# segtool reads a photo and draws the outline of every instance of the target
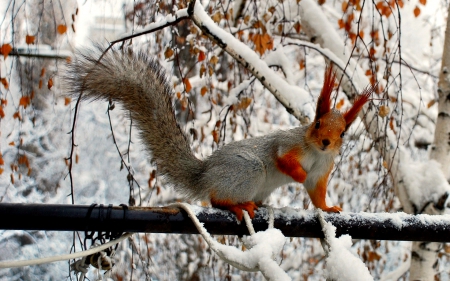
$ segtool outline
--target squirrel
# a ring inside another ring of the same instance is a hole
[[[314,206],[328,212],[339,212],[343,210],[338,206],[328,206],[325,201],[328,179],[334,165],[334,159],[339,153],[345,133],[373,92],[373,88],[367,88],[356,98],[352,107],[343,114],[331,107],[331,96],[336,80],[332,67],[327,68],[322,89],[317,104],[314,121],[307,126],[299,127],[284,131],[277,131],[270,134],[229,143],[214,152],[208,158],[200,160],[192,152],[189,138],[177,123],[172,102],[172,91],[163,69],[156,60],[150,58],[142,51],[134,52],[130,51],[110,50],[98,58],[99,46],[97,51],[88,51],[77,54],[77,59],[68,66],[66,77],[68,88],[72,96],[82,94],[82,99],[91,100],[107,100],[120,103],[127,110],[139,131],[139,136],[157,166],[158,170],[178,192],[190,199],[210,200],[211,206],[232,211],[240,222],[245,209],[252,219],[256,210],[262,203],[277,187],[294,182],[302,183],[309,195]]]

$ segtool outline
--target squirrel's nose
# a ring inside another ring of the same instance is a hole
[[[331,142],[327,139],[323,139],[325,140],[322,140],[322,142],[324,146],[328,146],[330,143]]]

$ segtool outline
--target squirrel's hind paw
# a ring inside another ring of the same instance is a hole
[[[221,209],[229,210],[235,214],[238,221],[242,221],[243,215],[243,210],[246,210],[251,218],[253,219],[255,214],[255,210],[257,210],[258,206],[253,201],[249,201],[241,203],[235,203],[230,201],[232,200],[219,200],[211,199],[211,203],[213,207]]]

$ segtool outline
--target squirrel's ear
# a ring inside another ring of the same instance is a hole
[[[327,113],[331,110],[331,93],[333,90],[335,82],[336,76],[335,71],[334,73],[332,65],[329,65],[325,71],[323,88],[317,102],[316,113],[315,120],[317,120]]]
[[[346,126],[345,130],[347,130],[352,123],[354,121],[364,105],[367,102],[374,91],[375,90],[374,86],[367,86],[359,96],[355,98],[353,106],[346,112],[343,115],[346,122]]]

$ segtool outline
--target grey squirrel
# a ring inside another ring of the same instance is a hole
[[[325,202],[328,178],[340,149],[343,136],[373,92],[373,88],[368,88],[356,98],[352,107],[343,114],[331,107],[331,95],[335,82],[335,74],[330,66],[326,71],[323,88],[318,99],[315,119],[310,125],[285,131],[278,131],[264,136],[247,139],[227,144],[202,161],[196,157],[191,150],[189,138],[180,127],[176,120],[172,103],[172,90],[166,79],[165,73],[158,63],[141,51],[135,53],[116,50],[109,50],[100,60],[98,51],[89,51],[79,54],[76,60],[69,65],[66,78],[70,92],[77,96],[82,93],[82,99],[95,100],[109,100],[122,104],[124,108],[130,112],[135,125],[139,131],[141,139],[152,156],[161,174],[182,194],[193,199],[209,199],[213,207],[229,210],[236,214],[237,220],[241,220],[245,209],[253,219],[254,212],[263,201],[279,186],[293,182],[303,183],[315,207],[328,212],[338,212],[342,210],[339,206],[328,206]]]

